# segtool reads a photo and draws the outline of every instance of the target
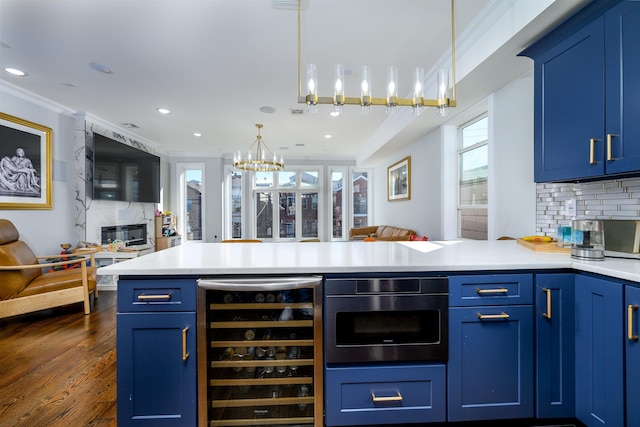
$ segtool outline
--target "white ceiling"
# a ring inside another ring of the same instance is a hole
[[[172,155],[229,155],[239,149],[245,150],[256,139],[255,123],[263,123],[262,136],[270,148],[288,159],[355,159],[363,165],[414,141],[443,122],[432,109],[415,118],[408,111],[388,117],[384,107],[375,107],[370,116],[361,116],[358,106],[346,106],[343,116],[329,117],[332,106],[320,106],[318,114],[292,114],[292,110],[306,108],[297,102],[297,13],[294,0],[0,0],[0,67],[16,67],[29,74],[19,78],[0,71],[0,82],[11,88],[16,86],[64,106],[69,111],[85,112],[120,127],[129,122],[139,127],[128,132],[156,144],[156,150]],[[358,79],[360,65],[372,65],[374,96],[383,96],[387,66],[394,65],[400,69],[400,96],[409,96],[412,70],[418,65],[429,71],[435,63],[447,62],[450,45],[450,0],[306,0],[307,7],[302,12],[302,65],[311,62],[318,64],[320,95],[332,96],[333,64],[340,63],[353,72],[346,80],[346,96],[359,96]],[[533,67],[531,60],[515,55],[586,0],[456,0],[456,26],[458,58],[458,107],[451,113],[458,113]],[[111,67],[113,74],[103,74],[89,67],[94,62]],[[163,116],[156,112],[157,107],[171,108],[172,114]],[[266,105],[276,110],[270,114],[259,111]],[[482,40],[489,36],[498,46]],[[434,78],[427,77],[427,88]],[[193,132],[203,133],[198,139]]]

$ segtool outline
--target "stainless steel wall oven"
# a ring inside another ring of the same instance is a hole
[[[393,277],[391,278],[326,278],[325,283],[325,319],[326,363],[396,362],[407,361],[447,361],[448,354],[448,279],[444,277]]]

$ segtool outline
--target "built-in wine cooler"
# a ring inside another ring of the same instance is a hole
[[[198,335],[199,393],[199,427],[214,427],[223,426],[323,426],[322,393],[322,361],[321,276],[260,278],[235,278],[219,277],[199,279]]]

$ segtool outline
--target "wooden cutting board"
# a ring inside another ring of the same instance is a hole
[[[571,253],[571,248],[566,248],[557,246],[557,242],[533,242],[525,241],[521,239],[517,239],[517,243],[527,248],[535,251],[546,252]]]

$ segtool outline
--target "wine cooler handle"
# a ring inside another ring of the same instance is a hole
[[[257,278],[253,277],[239,278],[203,278],[197,280],[197,285],[205,289],[216,290],[224,290],[241,292],[242,291],[274,291],[316,287],[322,283],[322,276],[293,276],[291,277],[273,277]]]

